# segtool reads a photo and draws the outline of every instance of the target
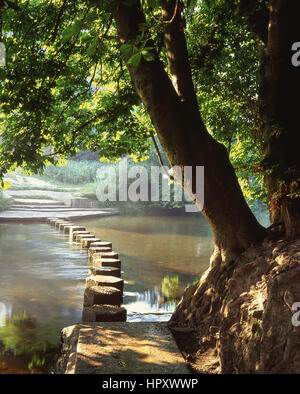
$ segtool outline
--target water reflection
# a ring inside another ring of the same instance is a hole
[[[52,354],[52,350],[60,344],[60,331],[64,326],[76,323],[81,320],[84,286],[84,280],[87,275],[87,259],[86,252],[71,249],[67,240],[47,225],[36,224],[31,225],[12,224],[8,225],[0,224],[0,345],[1,349],[0,366],[0,372],[5,373],[49,371],[49,364],[40,349],[45,347],[45,355]],[[25,310],[26,317],[21,324],[17,317],[23,315]],[[30,321],[31,329],[26,325]]]
[[[0,302],[0,327],[5,326],[6,322],[7,319],[11,318],[12,312],[12,305],[7,303]]]
[[[21,313],[5,319],[5,323],[0,329],[0,358],[2,369],[4,373],[11,372],[15,372],[16,365],[20,371],[26,369],[32,372],[48,372],[55,362],[57,358],[58,348],[56,321],[49,319],[43,323],[38,322],[35,317],[27,316],[26,312]]]
[[[124,292],[125,291],[124,303],[128,311],[128,320],[144,320],[147,315],[147,321],[154,320],[169,320],[170,314],[175,308],[176,303],[169,294],[163,294],[162,281],[166,278],[177,278],[177,297],[181,295],[185,287],[195,281],[208,266],[210,256],[213,249],[213,240],[210,228],[202,217],[186,216],[119,216],[88,220],[84,222],[88,229],[99,238],[113,243],[113,249],[119,252],[119,257],[122,262],[122,276],[125,280]],[[146,316],[139,316],[143,312]],[[164,288],[168,287],[166,282]]]
[[[88,268],[87,252],[79,249],[75,244],[69,243],[69,239],[47,225],[35,224],[22,225],[18,224],[0,225],[0,372],[40,372],[48,371],[54,347],[59,345],[60,339],[59,331],[64,327],[81,321],[83,295]],[[211,234],[206,222],[200,219],[186,216],[182,218],[164,217],[115,217],[79,222],[101,239],[112,241],[114,250],[118,251],[122,264],[122,276],[125,280],[124,302],[128,312],[128,321],[149,321],[169,320],[176,303],[172,298],[162,292],[162,282],[165,277],[178,276],[180,292],[206,269],[213,246]],[[23,321],[15,320],[15,316],[21,316],[26,311]]]

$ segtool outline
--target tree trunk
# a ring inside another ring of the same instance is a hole
[[[287,238],[296,238],[300,231],[300,202],[299,179],[300,175],[299,166],[299,124],[298,115],[299,111],[300,69],[292,64],[292,47],[295,42],[300,41],[298,16],[300,10],[299,1],[271,0],[268,37],[263,85],[262,92],[263,114],[265,121],[265,129],[266,151],[263,163],[268,173],[266,180],[269,193],[270,209],[270,217],[273,224],[284,223]]]
[[[172,166],[204,166],[205,175],[204,180],[204,189],[205,199],[202,213],[211,225],[215,239],[215,245],[214,262],[229,260],[234,256],[247,248],[253,243],[260,242],[266,235],[266,231],[257,221],[245,201],[233,168],[230,162],[226,148],[211,137],[204,126],[198,107],[192,79],[182,21],[181,12],[181,1],[174,14],[177,1],[162,1],[162,16],[165,21],[165,42],[172,78],[172,82],[165,71],[163,65],[155,53],[155,60],[149,61],[142,59],[137,67],[127,64],[133,84],[147,111],[157,132],[160,141]],[[114,15],[121,44],[135,39],[139,32],[139,24],[144,22],[144,16],[139,4],[132,6],[120,5]],[[195,187],[195,176],[191,185],[184,185],[186,192],[191,195]],[[195,203],[200,207],[200,202],[196,199]],[[150,41],[147,45],[154,46]]]

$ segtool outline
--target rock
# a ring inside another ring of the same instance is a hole
[[[70,229],[69,238],[73,240],[73,241],[77,241],[76,240],[77,235],[84,234],[88,235],[89,233],[90,235],[90,232],[86,230],[79,230],[71,231]]]
[[[267,239],[260,245],[254,245],[238,256],[229,264],[221,261],[211,265],[209,269],[203,275],[198,284],[187,289],[170,321],[170,327],[182,326],[193,327],[197,329],[198,349],[195,353],[195,364],[201,363],[203,372],[207,365],[208,356],[214,353],[217,357],[221,373],[232,374],[300,374],[300,326],[296,327],[292,319],[296,311],[291,309],[294,303],[300,302],[300,240],[286,241],[276,241]]]
[[[66,221],[65,220],[57,219],[56,219],[53,225],[55,228],[56,229],[58,229],[59,224],[62,223],[66,223]]]
[[[95,238],[85,238],[81,239],[81,247],[85,249],[88,249],[91,243],[93,242],[102,241],[98,238],[94,237]]]
[[[112,267],[121,268],[121,262],[119,259],[107,258],[103,258],[101,259],[93,259],[93,266],[96,267]]]
[[[58,218],[52,217],[48,217],[50,218],[46,218],[46,222],[47,224],[51,224],[51,222],[56,220]]]
[[[118,259],[118,253],[111,251],[113,252],[101,252],[93,253],[92,258],[91,260],[95,259],[108,258]]]
[[[162,388],[164,383],[162,378],[166,378],[169,374],[173,374],[174,378],[178,382],[179,376],[189,373],[183,358],[171,333],[165,323],[124,322],[101,322],[96,323],[89,323],[90,327],[86,329],[81,329],[78,338],[76,364],[74,374],[103,374],[103,376],[110,376],[112,380],[120,374],[126,375],[120,379],[128,379],[126,374],[138,374],[142,374],[145,378],[149,376],[149,384],[155,381],[152,376],[160,376],[160,384]],[[128,392],[131,390],[121,388],[118,392]],[[135,391],[141,391],[137,385]],[[189,383],[192,383],[192,379],[188,378]],[[200,379],[195,379],[196,384]],[[148,374],[152,374],[151,378]],[[166,384],[170,383],[166,380]]]
[[[112,250],[112,248],[110,247],[90,247],[88,250],[88,254],[90,259],[91,259],[94,253],[111,252]]]
[[[86,278],[86,287],[103,286],[114,287],[122,291],[123,291],[124,280],[113,276],[97,275],[91,275]]]
[[[56,222],[55,224],[55,228],[57,231],[61,231],[60,228],[62,225],[67,225],[71,223],[71,222],[64,221],[62,222]]]
[[[95,242],[91,243],[90,247],[91,246],[92,247],[108,247],[112,248],[112,244],[113,243],[104,241],[102,242]]]
[[[77,234],[75,238],[76,242],[77,242],[81,243],[83,239],[87,239],[94,238],[96,237],[92,234],[87,234],[88,233],[84,234]]]
[[[55,227],[56,222],[59,221],[65,221],[65,219],[59,218],[54,218],[49,220],[49,224],[54,227]]]
[[[60,232],[64,232],[65,227],[69,226],[74,225],[73,223],[69,222],[63,222],[65,223],[60,223],[58,227],[58,229]]]
[[[74,373],[76,357],[76,353],[78,338],[79,333],[81,326],[77,324],[78,325],[69,326],[62,329],[61,334],[61,341],[62,345],[59,358],[57,362],[56,367],[55,374],[70,374]]]
[[[86,227],[73,225],[68,225],[70,226],[65,226],[64,231],[65,234],[69,234],[70,237],[72,235],[73,231],[86,231]]]
[[[123,307],[119,307],[115,305],[99,305],[95,304],[91,307],[84,307],[83,309],[82,322],[121,322],[125,322],[127,318],[127,310]]]
[[[118,305],[119,306],[123,303],[123,299],[121,290],[115,287],[103,286],[93,286],[91,287],[86,287],[84,293],[84,307],[90,307],[96,304]]]
[[[89,275],[95,275],[114,276],[120,278],[121,276],[121,272],[120,268],[112,267],[106,267],[103,266],[99,267],[93,267],[89,269]]]

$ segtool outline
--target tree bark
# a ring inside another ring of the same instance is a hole
[[[282,0],[271,0],[270,11],[268,37],[263,85],[262,92],[263,115],[265,123],[265,134],[266,146],[263,164],[268,173],[266,180],[269,193],[270,209],[270,217],[273,224],[284,223],[287,238],[296,238],[300,232],[300,215],[299,180],[300,176],[299,155],[299,122],[298,117],[300,101],[299,97],[300,87],[300,67],[295,67],[292,63],[292,44],[300,41],[298,16],[300,11],[300,6],[297,0],[286,1]]]
[[[172,19],[176,5],[176,1],[162,1],[163,18],[165,22],[165,42],[173,83],[165,71],[163,65],[156,54],[153,62],[142,59],[137,67],[127,64],[128,69],[135,89],[147,111],[157,132],[160,141],[172,166],[204,166],[205,172],[204,188],[205,198],[202,213],[211,225],[215,239],[214,261],[223,261],[231,258],[247,248],[253,243],[260,242],[266,235],[266,230],[258,223],[244,199],[236,176],[225,147],[214,140],[206,130],[199,111],[192,81],[185,38],[182,25],[181,6],[177,7],[176,16]],[[139,32],[139,25],[145,21],[139,2],[133,6],[120,5],[114,14],[119,38],[122,44],[135,39]],[[193,177],[193,185],[184,185],[186,193],[191,194],[195,187],[195,177]],[[200,202],[196,199],[195,203],[200,207]]]

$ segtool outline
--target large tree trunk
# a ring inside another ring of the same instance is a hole
[[[204,192],[205,198],[202,213],[211,225],[215,239],[215,251],[213,261],[218,262],[231,260],[233,256],[249,247],[251,244],[259,242],[266,236],[266,231],[257,221],[245,201],[225,147],[214,140],[207,131],[200,115],[191,75],[185,38],[182,25],[180,2],[174,19],[173,16],[177,1],[162,1],[162,16],[166,22],[164,31],[166,48],[172,77],[171,81],[158,57],[151,61],[142,60],[137,67],[127,65],[133,84],[149,115],[156,130],[161,143],[172,166],[204,166],[205,175],[204,180]],[[120,5],[114,15],[121,44],[135,39],[139,32],[139,24],[144,22],[144,16],[139,4],[132,6]],[[191,193],[195,185],[184,185],[186,193]],[[200,206],[200,201],[195,200],[195,204]]]
[[[229,373],[264,373],[298,371],[297,351],[292,348],[297,334],[291,323],[291,306],[298,296],[299,272],[298,265],[293,256],[298,247],[296,240],[290,252],[291,244],[271,241],[262,243],[258,246],[249,247],[252,243],[260,242],[266,235],[266,230],[260,226],[246,204],[225,147],[215,141],[207,132],[198,109],[196,96],[194,91],[180,12],[180,1],[162,0],[162,13],[165,23],[165,41],[172,81],[170,80],[157,56],[154,61],[148,62],[142,59],[138,67],[128,66],[133,84],[149,114],[171,165],[205,166],[205,200],[202,212],[211,225],[215,238],[215,251],[210,267],[202,276],[198,284],[187,288],[169,323],[172,330],[177,329],[185,342],[187,336],[181,326],[189,326],[195,329],[196,356],[201,364],[206,357],[208,368],[214,367],[209,359],[220,359],[221,371]],[[145,20],[138,3],[133,7],[120,6],[114,15],[121,44],[137,37],[139,24]],[[282,143],[290,147],[290,139],[282,137]],[[282,168],[287,155],[281,156],[279,151]],[[184,184],[185,189],[191,192],[191,185]],[[280,86],[280,92],[287,92],[287,88]],[[179,4],[174,18],[175,5]],[[274,151],[270,139],[270,151]],[[296,155],[289,162],[294,163]],[[291,152],[295,153],[296,143]],[[290,216],[292,211],[287,208]],[[248,248],[245,253],[239,253]],[[299,349],[297,342],[295,349]]]
[[[292,49],[293,43],[300,41],[299,30],[299,1],[271,0],[268,39],[265,56],[265,72],[262,91],[262,113],[265,119],[266,155],[264,161],[264,165],[268,173],[266,180],[269,193],[270,215],[273,224],[284,223],[286,234],[289,238],[295,238],[300,232],[300,201],[299,180],[300,176],[299,165],[299,116],[300,68],[293,66],[291,59],[293,54]]]

